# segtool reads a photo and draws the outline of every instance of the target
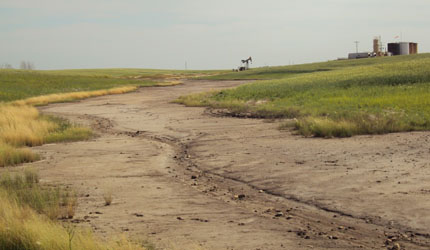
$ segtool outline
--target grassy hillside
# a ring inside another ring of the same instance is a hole
[[[343,68],[363,66],[367,66],[379,64],[388,64],[398,62],[402,62],[413,61],[420,58],[426,57],[430,57],[428,54],[421,54],[419,55],[402,56],[379,58],[372,58],[356,60],[349,60],[333,61],[314,63],[297,65],[285,66],[270,67],[254,68],[247,71],[235,72],[231,72],[224,74],[218,74],[210,76],[199,77],[202,79],[213,80],[242,80],[246,79],[257,80],[267,80],[280,79],[308,73],[337,70]]]
[[[430,129],[430,54],[421,55],[341,61],[251,70],[244,73],[236,73],[235,79],[248,78],[258,79],[275,78],[276,80],[257,81],[234,89],[181,97],[178,102],[193,106],[207,106],[226,109],[235,115],[242,115],[266,118],[296,118],[295,127],[304,135],[322,136],[326,137],[337,136],[341,137],[359,134],[369,134]],[[231,79],[234,74],[211,77],[219,79]]]

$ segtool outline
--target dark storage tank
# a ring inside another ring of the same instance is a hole
[[[389,52],[393,53],[391,54],[395,56],[396,55],[400,55],[400,44],[398,43],[388,43],[388,52]]]

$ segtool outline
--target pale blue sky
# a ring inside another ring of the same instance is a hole
[[[355,40],[360,41],[360,51],[371,51],[373,37],[381,35],[384,42],[396,41],[395,36],[403,34],[403,40],[418,42],[420,52],[430,52],[430,19],[427,15],[430,11],[430,1],[426,0],[268,0],[234,0],[186,0],[182,1],[164,0],[155,1],[137,0],[76,0],[72,1],[60,0],[0,0],[0,63],[10,63],[16,68],[22,60],[33,61],[37,69],[92,68],[121,67],[183,69],[186,60],[190,69],[229,69],[239,66],[240,60],[252,56],[254,60],[253,66],[282,65],[329,60],[347,56],[347,53],[355,51]]]

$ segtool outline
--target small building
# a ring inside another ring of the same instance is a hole
[[[417,43],[409,42],[400,42],[398,43],[388,43],[388,52],[390,52],[394,55],[404,55],[417,54],[418,52],[418,45]]]

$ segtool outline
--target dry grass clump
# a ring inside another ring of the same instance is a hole
[[[108,206],[112,204],[113,198],[113,189],[111,188],[109,188],[104,191],[103,196],[105,202],[105,206]]]
[[[19,164],[38,160],[40,157],[23,146],[38,146],[44,143],[67,141],[74,141],[86,139],[91,137],[92,133],[90,129],[73,125],[64,120],[56,118],[41,116],[36,108],[26,105],[1,104],[0,107],[0,167]]]
[[[55,130],[58,126],[54,122],[40,118],[38,110],[34,107],[23,105],[16,106],[14,105],[0,105],[0,141],[14,146],[37,146],[43,144],[44,137],[50,132]]]
[[[0,167],[15,165],[23,163],[31,162],[39,160],[40,158],[38,155],[25,148],[17,148],[4,143],[0,142]]]

